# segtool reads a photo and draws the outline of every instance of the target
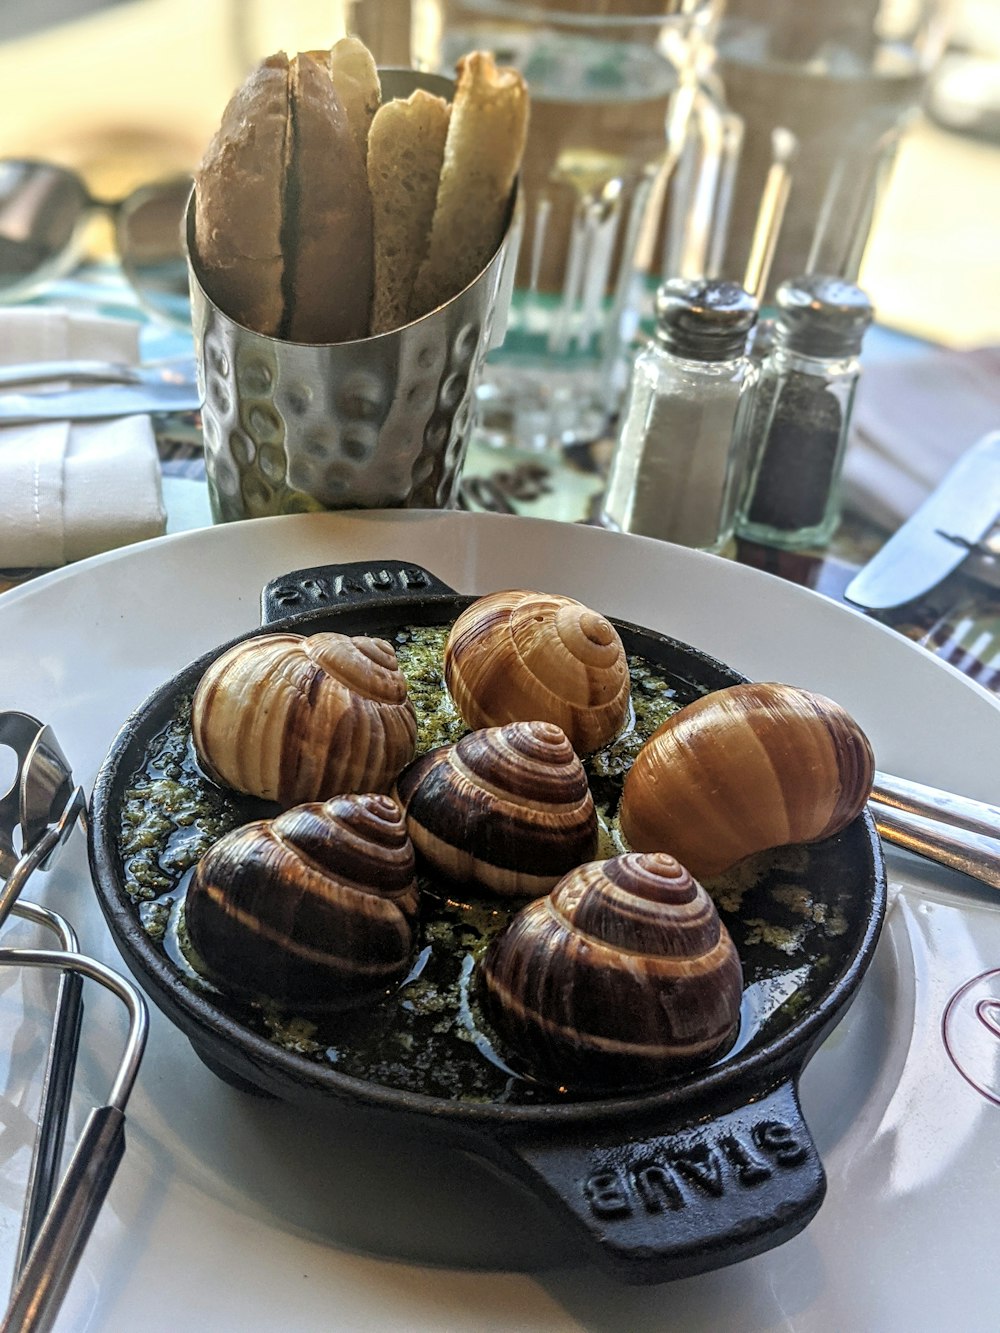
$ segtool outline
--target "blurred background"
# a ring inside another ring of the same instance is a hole
[[[382,63],[404,63],[420,37],[415,30],[427,5],[406,0],[137,0],[5,0],[0,9],[0,154],[47,158],[79,169],[98,195],[122,193],[157,176],[192,169],[216,125],[224,103],[251,61],[277,48],[327,45],[349,26],[366,39]],[[969,347],[1000,341],[1000,248],[996,243],[996,220],[1000,215],[1000,5],[994,0],[955,0],[947,50],[920,95],[921,110],[905,128],[877,213],[860,275],[882,325],[953,347]],[[719,69],[738,101],[737,49],[721,50]],[[766,3],[732,0],[731,9],[745,17]],[[890,11],[913,9],[916,0],[891,0]],[[858,4],[816,7],[844,15]]]

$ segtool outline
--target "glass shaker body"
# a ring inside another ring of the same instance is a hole
[[[603,522],[617,530],[655,537],[710,551],[719,551],[732,536],[739,489],[739,462],[732,449],[737,414],[756,373],[744,356],[708,361],[679,356],[652,342],[636,358],[604,501]]]
[[[840,479],[860,367],[857,354],[834,358],[805,355],[780,345],[773,349],[764,363],[740,427],[746,466],[736,525],[738,536],[787,550],[827,545],[840,520]]]

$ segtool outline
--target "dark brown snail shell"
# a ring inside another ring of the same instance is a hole
[[[304,636],[288,633],[259,636],[234,645],[209,666],[196,689],[192,706],[192,734],[198,759],[208,776],[225,786],[287,806],[324,799],[345,792],[388,791],[400,771],[415,755],[416,717],[392,645],[383,639],[327,633]]]
[[[483,1010],[508,1054],[541,1081],[573,1089],[641,1087],[652,1085],[711,1057],[735,1038],[743,988],[739,957],[708,893],[669,855],[629,853],[606,861],[586,863],[567,874],[548,895],[529,904],[492,940],[480,964],[478,990]]]
[[[682,708],[653,733],[638,754],[624,784],[620,809],[621,830],[630,847],[642,851],[667,850],[703,879],[720,873],[751,854],[785,844],[811,842],[831,836],[849,824],[864,808],[874,777],[874,756],[862,729],[840,705],[821,695],[779,683],[748,683],[720,689]]]
[[[452,627],[445,648],[445,680],[459,713],[470,728],[484,728],[518,721],[543,720],[560,725],[579,755],[589,754],[612,740],[624,726],[629,711],[631,682],[624,647],[614,626],[603,616],[568,596],[510,589],[484,596],[466,608]]]
[[[408,832],[418,852],[439,872],[459,884],[475,884],[504,896],[537,896],[547,892],[568,869],[595,855],[597,844],[597,816],[583,766],[562,730],[552,723],[532,721],[471,732],[452,745],[440,747],[417,759],[399,778],[395,793],[406,811]]]
[[[399,807],[385,794],[338,795],[327,802],[297,806],[273,819],[246,824],[219,839],[197,865],[186,897],[185,921],[191,944],[223,987],[241,995],[260,995],[305,1007],[347,1007],[383,992],[406,976],[414,943],[418,902],[414,854]]]

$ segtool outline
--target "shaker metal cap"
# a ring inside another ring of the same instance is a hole
[[[841,278],[819,274],[810,274],[784,281],[777,290],[776,301],[779,310],[777,332],[782,345],[805,355],[832,357],[856,355],[860,351],[864,335],[874,316],[873,307],[867,295],[857,286]]]
[[[658,288],[655,299],[656,331],[657,340],[675,355],[708,361],[727,360],[743,354],[749,333],[757,319],[757,302],[743,287],[730,281],[674,278],[666,281]]]

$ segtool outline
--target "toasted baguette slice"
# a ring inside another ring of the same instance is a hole
[[[368,330],[373,280],[371,199],[364,162],[328,71],[306,54],[298,54],[291,63],[293,150],[291,172],[286,185],[286,225],[284,237],[288,262],[284,283],[286,316],[281,335],[294,341],[316,343],[337,342],[366,337]]]
[[[374,284],[371,332],[375,334],[405,325],[411,318],[412,293],[418,270],[427,254],[448,129],[450,107],[446,101],[423,90],[416,90],[407,100],[397,99],[383,104],[374,117],[369,135],[367,169],[373,204]]]
[[[497,68],[490,53],[476,51],[458,60],[458,74],[427,258],[421,266],[414,289],[413,315],[424,314],[461,291],[484,268],[500,243],[513,184],[522,158],[527,133],[528,95],[525,79],[514,69]]]
[[[218,306],[239,323],[264,334],[277,335],[282,324],[284,263],[282,241],[284,179],[291,152],[289,101],[289,62],[283,52],[267,58],[245,81],[227,104],[218,130],[210,142],[195,176],[195,259],[205,290]]]

